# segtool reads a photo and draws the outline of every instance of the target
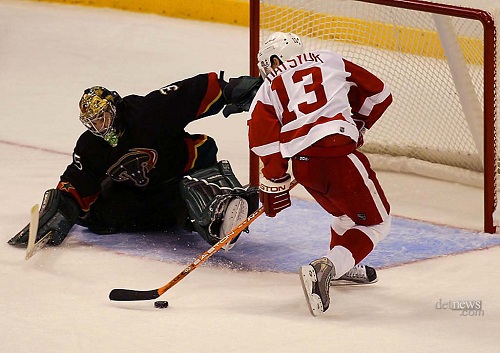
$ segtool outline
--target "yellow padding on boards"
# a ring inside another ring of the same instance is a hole
[[[310,11],[266,4],[261,4],[261,11],[268,17],[282,20],[278,20],[270,24],[261,19],[261,26],[272,31],[294,32],[301,36],[306,35],[319,38],[336,40],[359,45],[367,45],[382,49],[395,50],[405,53],[442,59],[445,57],[436,32],[360,19],[342,17]],[[41,1],[100,7],[114,8],[137,12],[152,13],[166,16],[231,24],[245,26],[249,26],[249,1],[241,0],[136,0],[36,0]],[[459,44],[462,48],[467,63],[478,65],[483,65],[483,44],[481,39],[476,38],[458,37]],[[344,23],[344,28],[340,30],[331,26],[332,22]],[[306,22],[310,24],[300,29],[301,24]]]
[[[68,4],[112,8],[136,12],[151,13],[173,17],[224,23],[245,26],[249,26],[249,1],[239,0],[166,0],[162,1],[158,0],[37,0],[44,2],[64,3]]]
[[[261,6],[261,13],[273,20],[266,23],[265,19],[261,16],[261,27],[273,31],[293,32],[300,36],[307,36],[330,40],[342,41],[350,44],[363,45],[410,54],[441,59],[445,58],[444,51],[440,43],[438,32],[416,28],[354,18],[344,17],[305,10],[266,4]],[[483,54],[484,46],[482,40],[477,38],[457,37],[467,63],[477,65],[483,65]]]

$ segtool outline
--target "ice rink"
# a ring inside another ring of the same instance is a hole
[[[23,1],[0,0],[0,159],[1,163],[0,248],[0,353],[139,352],[399,352],[500,352],[500,307],[496,277],[500,271],[500,237],[482,233],[482,191],[472,187],[386,172],[378,173],[395,215],[395,228],[369,260],[378,267],[379,283],[370,286],[333,288],[331,309],[322,317],[312,318],[307,309],[298,277],[294,272],[312,253],[319,257],[328,240],[328,219],[312,206],[303,190],[294,190],[294,206],[275,219],[259,219],[246,237],[231,252],[218,254],[161,297],[171,305],[165,310],[154,309],[153,302],[115,303],[107,299],[112,288],[155,289],[167,283],[208,247],[194,234],[138,235],[95,237],[77,227],[60,247],[44,249],[26,262],[23,250],[9,246],[6,241],[26,225],[30,206],[41,201],[44,191],[55,186],[62,171],[70,163],[73,146],[84,129],[78,119],[78,103],[84,88],[100,84],[123,94],[145,94],[174,81],[204,72],[225,70],[227,78],[249,73],[247,28],[111,10]],[[248,161],[245,113],[225,120],[221,114],[189,125],[188,131],[211,134],[219,144],[219,159],[229,159],[240,180],[248,180]],[[451,310],[450,306],[471,304],[480,305],[480,310]]]

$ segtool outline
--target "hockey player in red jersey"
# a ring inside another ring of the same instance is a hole
[[[300,277],[311,314],[315,316],[327,310],[330,304],[329,288],[331,279],[338,279],[354,269],[366,270],[366,267],[356,267],[389,232],[391,221],[390,206],[366,156],[357,149],[362,145],[364,131],[372,127],[392,102],[392,96],[386,85],[377,77],[363,68],[330,51],[316,51],[304,53],[301,39],[295,34],[276,32],[265,41],[258,54],[258,66],[264,81],[250,107],[251,117],[249,121],[249,142],[251,150],[258,155],[263,163],[260,196],[266,215],[272,217],[291,205],[289,190],[291,178],[287,171],[290,160],[294,177],[333,218],[330,228],[331,236],[330,251],[322,257],[300,268]]]
[[[85,90],[79,104],[81,121],[87,129],[79,138],[74,149],[72,162],[63,173],[56,188],[45,193],[40,212],[37,241],[48,234],[51,245],[58,245],[63,241],[73,225],[77,223],[98,234],[155,230],[162,230],[177,225],[196,231],[208,242],[213,245],[258,207],[257,189],[242,186],[234,174],[228,161],[217,161],[217,143],[210,137],[203,134],[189,135],[184,128],[191,122],[217,113],[223,109],[227,114],[247,111],[262,80],[244,76],[224,81],[222,75],[212,72],[182,80],[153,91],[145,96],[129,95],[122,98],[118,93],[97,85]],[[9,244],[26,246],[29,226],[9,240]]]

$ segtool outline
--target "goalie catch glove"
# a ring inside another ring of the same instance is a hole
[[[49,244],[54,245],[60,245],[78,219],[80,212],[80,206],[66,193],[57,189],[50,189],[45,192],[39,214],[39,225],[36,238],[36,242],[50,232],[51,232]],[[29,235],[29,224],[7,242],[11,245],[27,246]]]
[[[231,114],[249,111],[252,101],[263,82],[262,78],[257,78],[249,76],[241,76],[237,78],[230,78],[228,84],[223,89],[223,96],[228,103],[223,110],[223,114],[226,118]]]

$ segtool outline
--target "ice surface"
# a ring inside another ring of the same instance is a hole
[[[221,251],[160,298],[169,301],[168,309],[154,309],[153,302],[113,303],[106,298],[112,288],[153,289],[166,284],[208,246],[194,234],[173,230],[164,234],[128,234],[95,237],[77,226],[61,247],[44,249],[28,261],[24,261],[24,250],[11,247],[5,242],[28,222],[30,207],[41,200],[44,191],[55,186],[62,171],[70,161],[72,148],[83,128],[77,118],[77,103],[84,88],[100,83],[125,94],[143,94],[174,81],[202,72],[226,70],[226,78],[248,73],[248,30],[238,27],[102,9],[8,0],[0,2],[0,119],[1,202],[0,211],[0,311],[0,352],[200,352],[499,352],[500,306],[498,300],[499,238],[479,232],[482,226],[482,197],[479,189],[393,173],[378,173],[396,216],[391,233],[366,261],[379,268],[379,283],[365,287],[333,288],[331,309],[321,318],[310,317],[295,270],[298,266],[322,255],[328,245],[328,216],[299,189],[294,192],[293,206],[273,219],[259,218],[230,252]],[[225,120],[221,115],[191,125],[189,131],[208,133],[218,141],[221,157],[230,160],[240,180],[248,180],[245,114]],[[442,308],[450,300],[480,300],[483,308],[474,316],[462,316],[463,312]]]

